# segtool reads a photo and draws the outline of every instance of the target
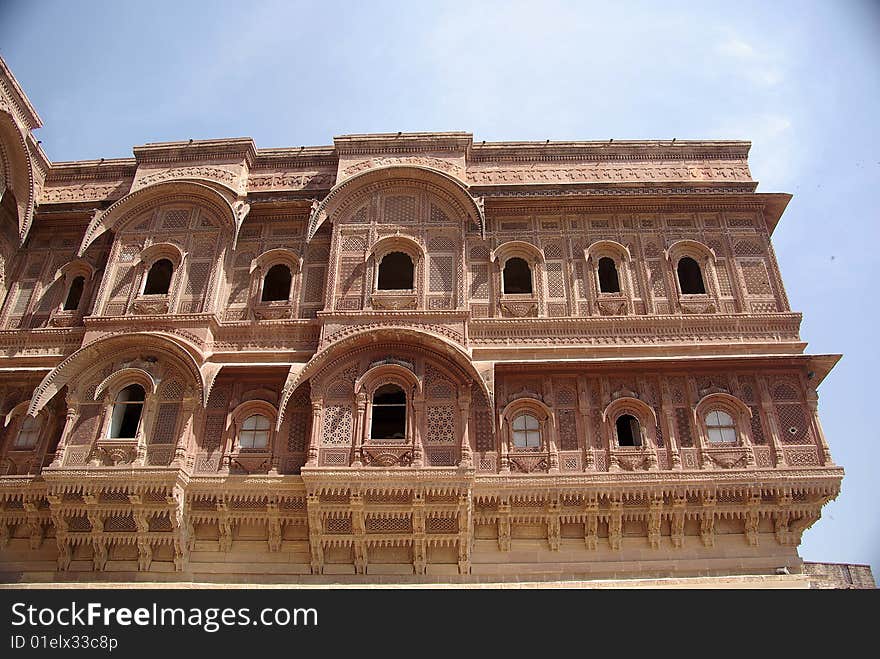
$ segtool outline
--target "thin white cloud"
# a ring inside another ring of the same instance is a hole
[[[727,35],[724,39],[716,44],[715,51],[726,65],[733,67],[733,73],[744,78],[754,85],[760,87],[773,87],[783,82],[784,76],[781,63],[766,49],[760,49],[755,47],[745,39],[734,35]]]
[[[751,58],[755,57],[755,49],[749,43],[737,38],[732,37],[717,45],[716,50],[719,54],[731,57],[740,58]]]

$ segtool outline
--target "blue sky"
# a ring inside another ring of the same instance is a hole
[[[839,499],[825,508],[822,520],[806,533],[800,554],[807,560],[871,563],[880,576],[880,516],[877,503],[880,436],[870,411],[877,403],[877,297],[879,228],[875,198],[880,180],[880,5],[872,2],[550,2],[180,2],[117,2],[0,0],[0,50],[45,122],[36,134],[52,161],[131,156],[131,146],[154,141],[249,136],[262,148],[330,144],[334,135],[368,132],[467,130],[478,140],[699,139],[750,139],[753,143],[750,164],[760,190],[795,194],[773,238],[792,308],[804,313],[802,335],[813,353],[844,353],[844,357],[820,389],[820,412],[834,458],[848,470]]]

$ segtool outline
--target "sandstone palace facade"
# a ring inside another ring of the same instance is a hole
[[[838,493],[844,471],[833,462],[817,413],[817,388],[840,356],[807,354],[799,334],[800,314],[791,310],[769,239],[791,195],[757,192],[747,164],[748,141],[481,142],[464,132],[340,136],[330,146],[258,149],[250,139],[172,142],[133,147],[134,158],[52,163],[31,134],[41,121],[5,65],[0,72],[0,220],[0,574],[7,580],[88,580],[473,581],[577,576],[583,578],[800,574],[800,537]]]

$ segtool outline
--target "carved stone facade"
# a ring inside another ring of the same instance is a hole
[[[801,573],[800,538],[839,491],[843,470],[833,463],[817,414],[817,387],[840,356],[804,354],[799,314],[791,311],[769,238],[791,196],[756,192],[747,164],[748,142],[479,143],[465,132],[342,136],[332,146],[262,150],[248,138],[136,146],[133,159],[50,164],[30,134],[40,122],[4,64],[0,118],[3,229],[0,233],[0,572],[20,579],[93,577],[121,580],[247,579],[366,581],[383,578],[462,581],[570,575],[585,578]]]

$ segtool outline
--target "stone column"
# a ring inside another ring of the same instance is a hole
[[[460,392],[458,399],[461,429],[460,460],[459,465],[462,467],[473,467],[472,449],[470,442],[470,435],[469,422],[470,414],[471,394],[469,390]]]
[[[65,448],[77,414],[76,402],[68,398],[65,422],[58,445],[56,449],[54,457],[50,467],[62,467]]]
[[[821,456],[821,463],[824,465],[833,463],[828,443],[820,422],[818,412],[818,393],[814,387],[808,386],[806,388],[807,395],[806,401],[811,417],[811,422],[815,437],[818,444]]]
[[[421,429],[423,420],[425,417],[425,399],[423,394],[419,393],[413,394],[413,402],[411,414],[413,429],[412,442],[413,440],[413,466],[420,467],[424,465],[424,449]]]
[[[674,470],[681,470],[681,458],[676,433],[676,428],[674,414],[674,409],[671,404],[671,398],[667,381],[661,378],[661,415],[660,422],[663,427],[666,439],[668,443],[668,450],[671,461],[670,467]]]
[[[366,396],[364,392],[360,392],[355,397],[356,401],[354,425],[354,442],[352,467],[363,467],[363,444],[366,438],[367,427],[366,418]]]
[[[590,471],[594,468],[593,453],[593,430],[591,422],[590,405],[589,397],[586,389],[586,385],[583,378],[578,378],[578,385],[577,401],[578,409],[578,421],[577,426],[579,427],[578,438],[582,449],[583,471]]]
[[[317,466],[318,460],[318,447],[320,442],[322,429],[323,406],[323,400],[320,399],[316,400],[312,399],[312,423],[311,434],[307,450],[307,459],[306,466]]]
[[[551,411],[551,413],[547,420],[547,429],[549,460],[549,467],[548,472],[555,473],[559,472],[558,441],[557,443],[558,426],[555,411]]]
[[[765,378],[759,376],[757,379],[760,397],[760,406],[765,417],[770,434],[771,443],[775,456],[775,467],[783,467],[785,463],[785,457],[771,395]]]

